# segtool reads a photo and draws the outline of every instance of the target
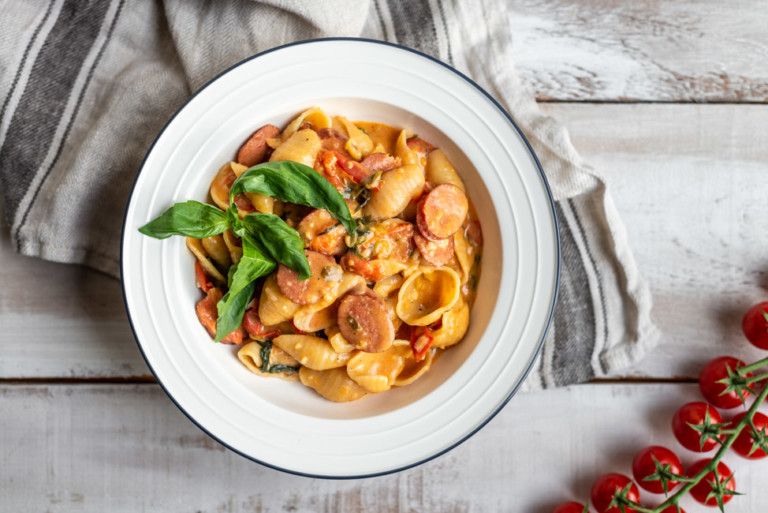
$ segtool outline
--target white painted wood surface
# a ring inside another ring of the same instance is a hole
[[[685,464],[699,458],[676,445],[669,426],[672,413],[679,405],[698,397],[697,386],[673,384],[592,385],[518,395],[491,423],[463,445],[425,465],[394,475],[354,481],[329,481],[293,476],[259,466],[225,449],[199,430],[179,412],[156,385],[1,385],[3,414],[0,418],[0,512],[132,512],[157,511],[341,513],[374,512],[513,512],[548,513],[559,501],[587,498],[592,481],[601,474],[613,471],[629,473],[633,453],[649,444],[663,444],[679,452]],[[727,513],[758,513],[768,500],[765,478],[768,473],[768,460],[753,463],[729,454],[725,462],[734,469],[739,490],[748,493],[729,502]],[[682,504],[689,513],[711,511],[686,498]],[[658,504],[663,497],[646,493],[649,503]]]
[[[515,39],[516,62],[525,83],[531,85],[540,99],[587,101],[665,101],[768,102],[768,0],[705,0],[628,2],[623,0],[556,0],[550,1],[524,0],[510,3],[510,22]]]

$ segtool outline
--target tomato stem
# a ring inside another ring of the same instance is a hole
[[[766,374],[761,374],[750,377],[745,379],[745,385],[749,385],[753,383],[761,381],[768,380],[768,373],[764,373]]]
[[[647,508],[633,501],[627,499],[625,503],[627,507],[632,508],[642,513],[661,513],[665,508],[677,504],[681,498],[699,483],[709,472],[714,472],[718,464],[744,428],[751,423],[753,418],[759,407],[768,397],[768,385],[762,390],[739,423],[734,428],[722,431],[729,433],[727,437],[722,443],[721,447],[707,465],[702,468],[696,475],[687,479],[687,483],[679,489],[663,503],[654,508]],[[741,371],[746,372],[768,365],[768,358],[767,358],[749,366],[738,369]],[[760,377],[763,379],[768,379],[765,374]]]
[[[752,371],[768,366],[768,357],[763,359],[755,362],[749,365],[742,367],[738,367],[738,374],[743,375]]]

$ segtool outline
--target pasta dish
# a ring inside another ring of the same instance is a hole
[[[150,236],[186,235],[186,245],[195,257],[196,280],[204,295],[196,305],[196,316],[212,338],[236,346],[236,356],[248,370],[257,375],[301,382],[327,399],[339,402],[351,401],[412,383],[428,371],[442,352],[461,341],[467,331],[480,269],[482,233],[462,178],[443,151],[408,130],[374,122],[348,120],[314,107],[303,112],[282,129],[273,125],[262,126],[242,145],[233,161],[223,164],[211,181],[209,203],[180,203],[141,230]]]

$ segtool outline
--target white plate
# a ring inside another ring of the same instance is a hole
[[[227,70],[196,93],[167,124],[148,153],[134,185],[125,218],[121,254],[124,295],[131,324],[144,357],[163,388],[182,411],[208,434],[238,453],[266,465],[297,474],[339,478],[382,474],[419,464],[454,447],[478,430],[509,400],[524,379],[540,347],[553,312],[559,269],[559,243],[553,204],[543,173],[528,143],[503,109],[484,91],[461,73],[423,54],[394,45],[367,40],[333,39],[292,44],[260,54]],[[463,342],[445,353],[428,374],[409,386],[348,404],[333,404],[301,385],[252,375],[238,362],[232,346],[213,343],[196,318],[194,304],[201,298],[194,282],[193,259],[179,236],[161,242],[141,235],[137,229],[176,202],[205,199],[211,178],[255,129],[268,122],[282,127],[303,109],[315,105],[352,119],[377,121],[411,129],[446,152],[464,178],[479,215],[484,235],[482,272],[468,334]]]

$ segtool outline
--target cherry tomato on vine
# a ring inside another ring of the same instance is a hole
[[[717,478],[713,472],[709,472],[699,483],[690,490],[690,493],[695,500],[707,506],[717,506],[717,501],[715,497],[707,498],[713,490],[712,485],[716,482],[715,479],[723,483],[723,489],[734,492],[736,487],[735,478],[732,477],[733,474],[729,467],[722,462],[719,462],[716,468]],[[696,462],[690,467],[687,473],[688,477],[693,477],[707,465],[712,460],[704,459]],[[727,494],[723,496],[723,504],[729,502],[733,496]]]
[[[707,439],[704,443],[702,447],[700,442],[703,434],[694,429],[688,424],[699,425],[704,425],[707,411],[709,415],[710,423],[715,424],[722,424],[723,420],[719,413],[715,408],[704,402],[689,402],[680,407],[675,413],[672,420],[672,426],[673,432],[677,440],[686,448],[695,452],[707,452],[715,448],[719,444],[713,439]]]
[[[559,505],[553,509],[551,513],[583,513],[585,510],[585,505],[575,502],[571,501]]]
[[[667,448],[660,446],[649,446],[638,452],[634,458],[632,464],[632,470],[633,476],[638,485],[642,488],[653,493],[664,493],[664,489],[660,480],[643,480],[647,477],[658,472],[654,461],[654,457],[662,466],[669,465],[669,471],[678,475],[682,475],[683,469],[682,463],[676,454]],[[667,486],[667,491],[672,491],[680,482],[669,479]]]
[[[615,506],[608,508],[615,495],[621,492],[628,484],[632,484],[626,497],[635,502],[639,502],[639,490],[636,484],[632,482],[630,478],[618,473],[609,473],[598,478],[593,485],[591,489],[590,499],[592,504],[598,513],[621,513],[620,507]],[[624,513],[636,513],[635,509],[627,507]]]
[[[750,455],[753,445],[754,440],[749,424],[743,428],[743,429],[732,445],[733,450],[742,457],[749,459],[761,459],[768,455],[764,450],[759,448]],[[759,434],[764,430],[768,437],[768,416],[756,411],[753,417],[752,421]],[[746,411],[735,416],[731,421],[730,428],[735,428],[746,414]]]
[[[764,302],[755,305],[747,311],[742,321],[743,332],[750,343],[759,348],[768,350],[768,302]]]
[[[702,370],[699,377],[699,386],[703,396],[709,403],[719,408],[726,409],[734,408],[743,405],[742,401],[737,391],[733,390],[723,394],[727,387],[724,383],[718,383],[719,380],[729,377],[728,368],[734,373],[737,367],[744,367],[745,363],[738,359],[728,356],[723,356],[710,361]],[[742,393],[745,400],[751,395],[749,391],[743,389]],[[747,373],[744,377],[751,377],[752,373]]]

